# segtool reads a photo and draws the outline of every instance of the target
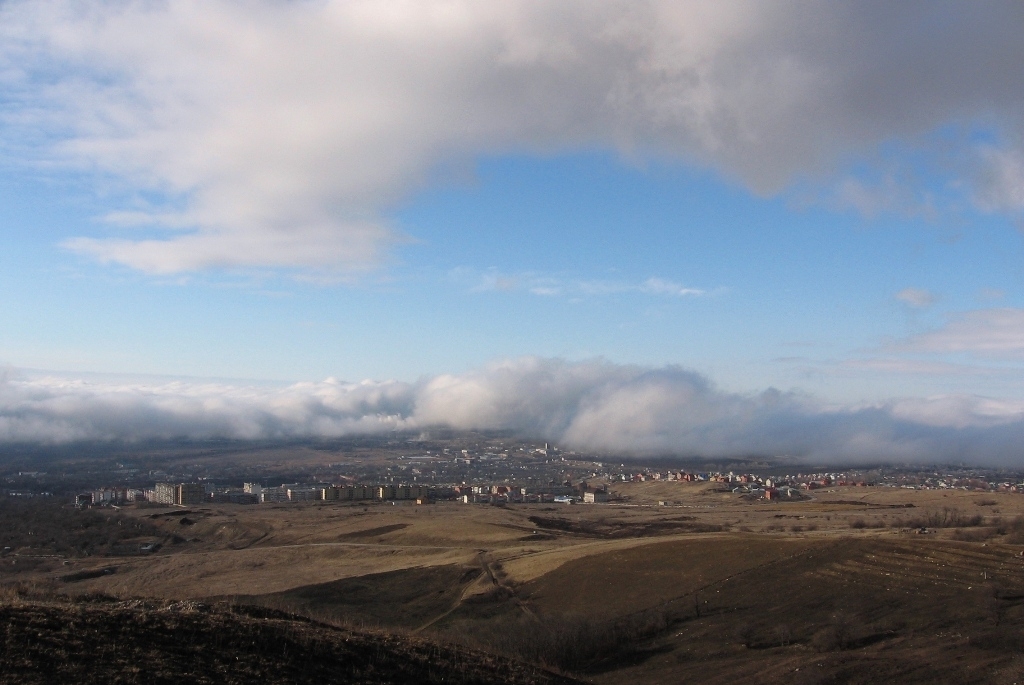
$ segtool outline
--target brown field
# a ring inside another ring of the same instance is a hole
[[[328,504],[125,509],[107,524],[141,532],[136,541],[160,543],[153,554],[116,554],[127,542],[92,556],[34,553],[26,547],[0,559],[0,583],[71,595],[102,593],[119,598],[187,599],[280,609],[338,626],[372,628],[473,647],[549,666],[597,683],[742,682],[1024,683],[1024,555],[1024,495],[847,487],[816,491],[810,500],[774,503],[746,500],[713,486],[655,482],[614,486],[620,502],[594,505],[458,505]]]

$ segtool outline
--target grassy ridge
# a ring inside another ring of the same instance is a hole
[[[418,683],[568,685],[569,680],[530,666],[472,651],[402,636],[349,631],[265,609],[174,603],[150,605],[137,601],[49,602],[8,601],[0,606],[0,683],[249,683],[293,684],[342,682],[354,685]]]

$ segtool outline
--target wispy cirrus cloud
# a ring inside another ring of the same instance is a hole
[[[531,272],[505,273],[495,269],[480,271],[465,267],[460,267],[449,271],[449,279],[463,285],[473,292],[522,292],[544,297],[565,297],[570,298],[614,296],[628,294],[676,298],[689,298],[721,293],[724,289],[719,288],[712,291],[702,288],[690,287],[668,279],[653,277],[638,282],[634,281],[602,279],[583,279],[564,276],[543,275]]]
[[[659,295],[666,295],[680,297],[687,297],[705,295],[709,292],[703,289],[688,287],[670,280],[652,277],[643,282],[639,287],[640,292]]]
[[[598,295],[605,295],[625,293],[639,293],[648,295],[678,297],[696,297],[709,294],[708,290],[700,288],[689,287],[677,282],[657,277],[651,277],[639,283],[630,283],[621,281],[601,280],[591,280],[577,281],[574,285],[574,289],[585,294]]]
[[[1024,309],[1006,307],[971,311],[955,314],[942,327],[891,344],[889,349],[906,352],[937,354],[964,354],[985,358],[1018,360],[1024,358]]]
[[[931,292],[927,290],[918,288],[908,287],[898,292],[895,296],[896,300],[915,308],[925,308],[930,306],[936,302],[936,296]]]

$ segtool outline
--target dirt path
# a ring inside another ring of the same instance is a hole
[[[436,624],[457,610],[469,596],[477,593],[471,592],[485,574],[494,589],[507,587],[497,577],[486,558],[484,550],[478,553],[478,561],[481,566],[481,573],[467,583],[453,604],[445,611],[412,631],[414,634],[419,633]],[[528,616],[535,621],[539,621],[538,617],[519,598],[514,598],[516,605]]]
[[[481,578],[482,574],[475,577],[472,581],[468,582],[451,606],[445,611],[416,628],[411,632],[414,634],[420,633],[450,615],[460,607],[469,594],[474,584]]]

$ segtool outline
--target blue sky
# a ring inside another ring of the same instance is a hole
[[[951,428],[1024,422],[1024,306],[1021,277],[1024,212],[1024,98],[1018,86],[1024,55],[1012,27],[1023,17],[1016,3],[989,3],[982,9],[954,3],[715,3],[510,3],[496,8],[464,3],[258,2],[45,2],[7,2],[0,17],[0,364],[7,365],[9,399],[0,408],[0,434],[35,391],[59,404],[61,387],[94,387],[93,401],[185,383],[184,396],[205,396],[198,388],[290,387],[332,379],[426,387],[445,378],[498,395],[506,363],[525,379],[539,362],[552,384],[595,375],[589,398],[654,375],[684,395],[707,383],[722,404],[781,390],[803,414],[881,408],[893,419]],[[671,449],[673,439],[712,450],[712,437],[674,439],[654,421],[652,444]],[[419,394],[405,415],[419,416],[429,401]],[[551,434],[580,436],[570,420]],[[514,412],[478,425],[508,426]]]
[[[857,377],[835,377],[844,361],[885,356],[885,345],[942,326],[944,316],[978,308],[1019,305],[1021,238],[1010,217],[973,212],[954,217],[907,217],[891,212],[873,218],[784,196],[761,198],[730,181],[678,164],[635,165],[607,152],[585,152],[540,158],[510,155],[477,159],[469,176],[416,194],[389,211],[389,218],[410,240],[396,249],[389,264],[355,282],[304,281],[301,275],[258,269],[152,276],[119,266],[98,265],[59,246],[64,239],[97,231],[95,217],[110,208],[69,179],[24,180],[16,170],[5,178],[2,312],[9,325],[0,341],[7,364],[43,369],[298,381],[328,377],[416,379],[419,375],[469,370],[497,357],[536,355],[577,359],[598,358],[654,366],[677,364],[700,370],[730,389],[801,388],[838,399],[877,399],[903,393],[957,390],[963,379],[878,376],[863,370]],[[935,302],[916,307],[896,297],[908,287],[929,292]],[[998,379],[980,379],[975,387],[983,392]]]

